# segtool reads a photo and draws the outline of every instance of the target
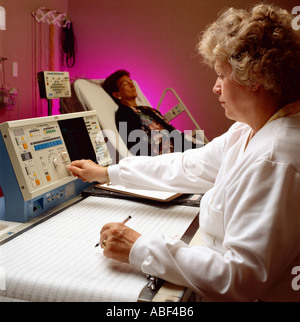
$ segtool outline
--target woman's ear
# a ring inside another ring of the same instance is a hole
[[[251,89],[253,92],[258,90],[261,84],[259,83],[255,83],[255,84],[251,86]]]
[[[120,100],[121,98],[121,97],[119,93],[120,92],[113,92],[112,94],[114,98],[115,96],[115,98]]]

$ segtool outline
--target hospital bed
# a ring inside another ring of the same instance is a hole
[[[60,102],[60,111],[62,114],[90,110],[96,110],[99,122],[107,142],[108,149],[114,164],[123,158],[131,155],[131,154],[118,132],[115,121],[115,115],[118,109],[118,105],[114,101],[104,90],[101,86],[105,80],[101,79],[96,80],[82,79],[76,79],[71,86],[72,95],[71,98],[63,98]],[[206,144],[208,141],[200,127],[174,89],[168,87],[163,93],[156,110],[159,110],[166,95],[170,93],[174,96],[176,104],[163,115],[166,121],[170,122],[171,121],[182,113],[186,112],[188,116],[192,121],[198,133],[201,132],[200,139]],[[152,106],[135,80],[134,82],[138,93],[137,102],[139,105],[148,106]]]

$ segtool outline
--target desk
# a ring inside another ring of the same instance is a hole
[[[121,221],[130,214],[132,218],[126,225],[146,235],[154,232],[164,234],[169,238],[181,238],[200,210],[196,207],[191,207],[175,205],[150,204],[128,200],[121,200],[89,196],[57,214],[53,213],[26,224],[13,236],[16,238],[2,240],[0,248],[2,260],[2,265],[7,271],[7,290],[0,292],[1,296],[29,301],[111,301],[118,302],[137,301],[141,291],[147,283],[147,279],[140,269],[131,265],[117,262],[102,256],[101,249],[93,247],[99,239],[99,232],[103,224],[110,221]]]

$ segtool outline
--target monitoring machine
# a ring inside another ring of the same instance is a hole
[[[84,112],[5,122],[0,125],[0,183],[5,199],[5,218],[0,219],[15,222],[26,222],[62,204],[78,195],[91,184],[85,183],[75,177],[68,171],[67,167],[73,160],[84,159],[90,159],[101,165],[105,166],[111,163],[111,159],[101,131],[95,111]]]

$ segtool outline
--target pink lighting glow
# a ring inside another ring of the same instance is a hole
[[[119,0],[104,3],[94,0],[89,0],[89,6],[83,6],[81,2],[77,1],[70,7],[70,16],[74,22],[74,30],[77,40],[77,54],[75,67],[69,70],[71,77],[83,77],[99,79],[105,78],[117,69],[126,69],[131,73],[131,77],[135,79],[153,107],[156,108],[164,89],[170,87],[174,88],[200,125],[205,123],[205,117],[202,112],[201,101],[201,88],[199,79],[201,67],[195,51],[196,39],[201,29],[199,22],[199,15],[193,6],[200,6],[194,1],[180,1],[180,6],[177,1],[163,1],[155,2],[146,0],[138,3],[133,1],[126,2]],[[174,126],[184,129],[194,129],[193,125],[190,121],[180,117],[180,124]],[[183,26],[177,19],[190,22]],[[195,84],[200,89],[195,90]]]

